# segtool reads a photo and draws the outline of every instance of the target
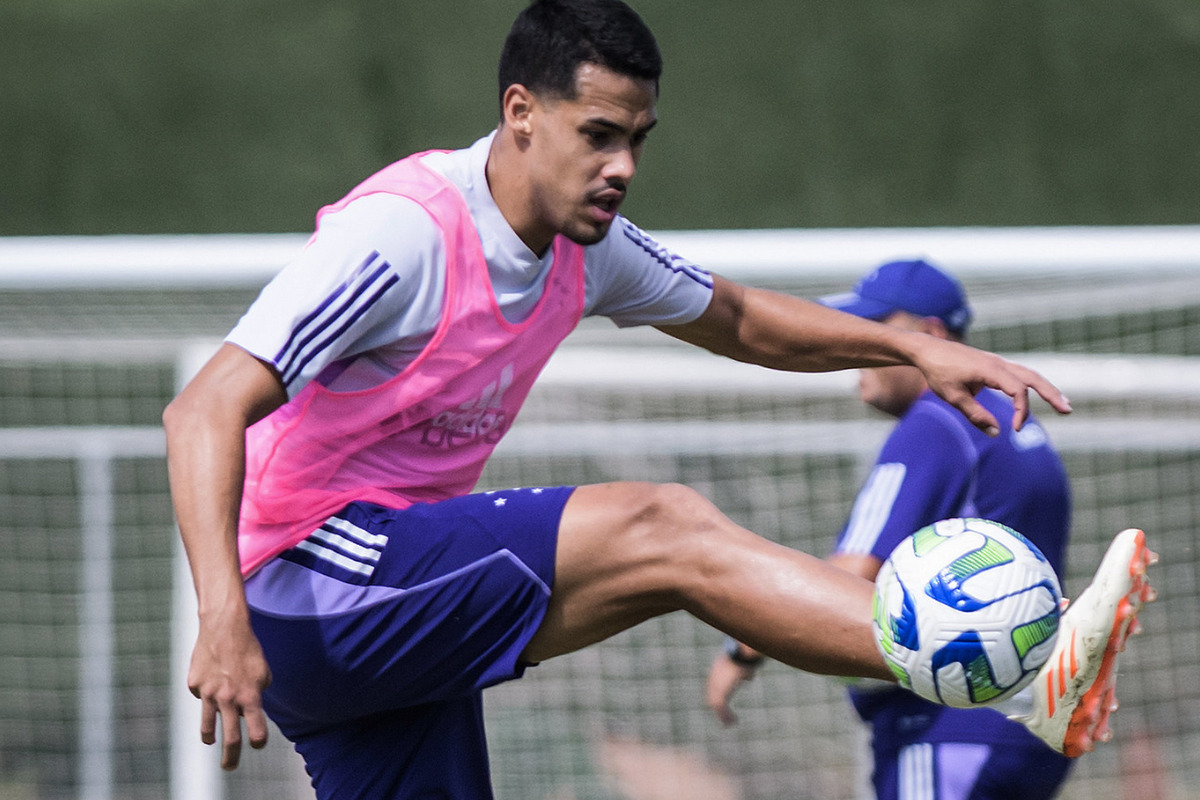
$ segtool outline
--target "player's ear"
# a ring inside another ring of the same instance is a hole
[[[924,317],[921,321],[920,327],[922,331],[937,338],[944,339],[952,339],[951,334],[942,320],[936,317]]]
[[[532,131],[532,112],[536,101],[533,95],[523,84],[511,84],[505,91],[502,104],[503,124],[521,136],[528,137]]]

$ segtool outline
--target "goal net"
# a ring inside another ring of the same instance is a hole
[[[296,236],[0,239],[0,541],[7,555],[0,566],[0,798],[311,798],[302,767],[278,733],[265,752],[246,753],[236,774],[219,774],[212,751],[197,746],[198,711],[179,675],[192,625],[167,489],[159,415],[180,381],[232,325],[259,287],[305,240]],[[1078,761],[1063,798],[1184,797],[1200,780],[1200,719],[1196,718],[1200,616],[1195,539],[1200,507],[1200,228],[1078,229],[690,232],[661,234],[664,244],[730,277],[808,297],[844,290],[861,272],[886,259],[925,254],[961,276],[977,313],[971,343],[1022,359],[1061,385],[1077,410],[1066,419],[1034,406],[1068,464],[1075,507],[1066,594],[1078,593],[1114,532],[1140,526],[1163,557],[1153,576],[1161,598],[1144,613],[1145,631],[1123,660],[1115,741]],[[784,375],[738,364],[678,345],[653,330],[617,331],[605,321],[586,321],[554,358],[485,473],[481,488],[625,480],[678,481],[697,488],[740,524],[779,542],[820,555],[828,551],[889,424],[857,403],[852,374]],[[704,678],[723,637],[682,613],[648,622],[599,645],[541,664],[522,679],[485,692],[495,789],[500,799],[859,798],[866,779],[865,736],[836,681],[769,664],[735,697],[739,726],[723,729],[704,705]]]

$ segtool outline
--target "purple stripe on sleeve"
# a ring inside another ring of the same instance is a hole
[[[389,267],[385,261],[378,274],[372,276],[372,280],[360,287],[329,322],[312,333],[293,361],[292,365],[283,376],[284,384],[289,384],[302,374],[307,364],[341,337],[358,319],[361,313],[376,303],[393,286],[399,282],[399,278],[394,275],[389,276],[358,308],[352,308],[355,301],[376,281],[377,276]],[[328,330],[331,325],[339,319],[343,320],[338,327],[317,343],[316,347],[306,352],[308,341],[323,331]]]
[[[295,345],[298,336],[302,335],[307,326],[311,324],[339,297],[345,292],[358,276],[362,274],[380,255],[377,251],[372,251],[367,257],[353,272],[349,278],[330,293],[318,306],[295,325],[290,336],[283,346],[275,356],[273,362],[280,372],[284,371],[284,360]]]
[[[664,267],[674,272],[683,274],[694,281],[706,287],[711,289],[713,285],[711,274],[700,267],[668,250],[635,225],[627,220],[623,220],[623,227],[624,235]]]

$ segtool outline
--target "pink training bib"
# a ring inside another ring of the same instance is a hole
[[[446,253],[445,291],[441,319],[430,343],[403,372],[373,389],[335,393],[312,380],[295,398],[246,430],[247,461],[239,531],[239,549],[243,574],[249,575],[264,562],[304,539],[326,519],[351,501],[360,500],[395,508],[462,495],[472,491],[488,457],[511,424],[538,374],[559,344],[581,319],[584,299],[583,248],[560,236],[555,238],[553,263],[538,304],[522,323],[507,322],[496,303],[478,233],[461,194],[448,180],[421,164],[420,153],[394,163],[364,181],[339,202],[322,209],[317,219],[367,193],[386,192],[410,198],[426,209],[443,233]]]

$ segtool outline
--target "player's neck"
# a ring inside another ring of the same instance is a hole
[[[520,166],[519,153],[515,152],[516,145],[506,133],[505,127],[501,126],[493,140],[485,167],[485,175],[492,198],[508,224],[525,245],[541,258],[554,239],[554,231],[543,231],[533,213],[527,174]]]

